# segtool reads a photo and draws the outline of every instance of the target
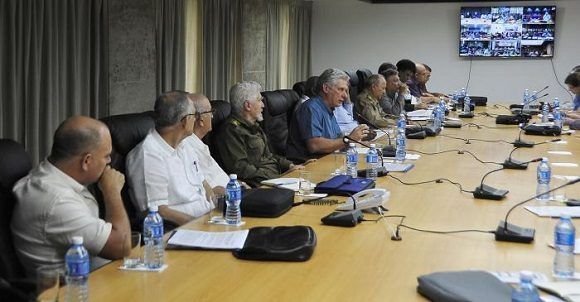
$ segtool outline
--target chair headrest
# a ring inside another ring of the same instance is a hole
[[[345,72],[349,77],[350,78],[349,81],[351,87],[358,87],[360,82],[359,78],[356,72],[354,71],[345,71]]]
[[[115,151],[124,157],[138,144],[145,138],[149,131],[155,127],[154,116],[154,111],[147,111],[147,112],[127,114],[109,116],[101,119],[108,127],[110,131],[112,139],[113,147]]]
[[[271,116],[276,116],[282,114],[286,114],[289,110],[295,106],[299,98],[297,93],[293,90],[285,89],[286,90],[266,91],[262,92],[262,95],[266,104],[265,108],[266,108]]]
[[[0,162],[0,186],[2,190],[10,191],[15,183],[20,179],[28,174],[32,167],[31,159],[22,145],[10,139],[0,139]]]

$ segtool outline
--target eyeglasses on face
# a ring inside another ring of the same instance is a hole
[[[200,112],[197,113],[198,116],[202,116],[204,114],[209,114],[207,113],[211,114],[212,119],[215,113],[215,109],[211,109],[211,110]]]

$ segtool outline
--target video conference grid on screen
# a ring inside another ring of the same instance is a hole
[[[462,7],[461,10],[459,55],[467,57],[553,57],[554,48],[556,6],[523,6],[504,7]]]

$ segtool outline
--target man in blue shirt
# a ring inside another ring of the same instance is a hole
[[[335,108],[333,113],[343,134],[346,135],[359,125],[357,121],[353,118],[353,103],[349,100],[345,100],[341,106]]]
[[[343,148],[348,141],[343,134],[333,113],[334,109],[342,105],[344,101],[348,98],[348,75],[342,71],[337,69],[327,69],[319,76],[319,96],[306,101],[301,105],[295,113],[292,120],[289,131],[287,147],[287,157],[296,160],[304,160],[312,158],[317,158]],[[354,140],[360,141],[369,133],[368,126],[364,125],[359,125],[352,130],[348,136]]]

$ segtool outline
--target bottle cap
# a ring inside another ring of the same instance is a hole
[[[375,148],[376,146],[376,144],[372,143],[370,145],[371,148]]]
[[[156,205],[151,205],[147,208],[149,208],[149,212],[158,212],[158,206]]]
[[[230,174],[229,176],[230,180],[237,180],[237,174]]]
[[[520,274],[520,280],[525,281],[532,281],[533,277],[533,273],[529,271],[521,271]]]
[[[353,142],[349,143],[350,148],[351,147],[355,147],[355,143],[351,143]]]
[[[572,217],[568,214],[563,213],[560,215],[560,219],[566,220],[570,220],[571,218]]]
[[[73,236],[72,239],[74,245],[82,245],[83,243],[83,237],[81,236]]]

